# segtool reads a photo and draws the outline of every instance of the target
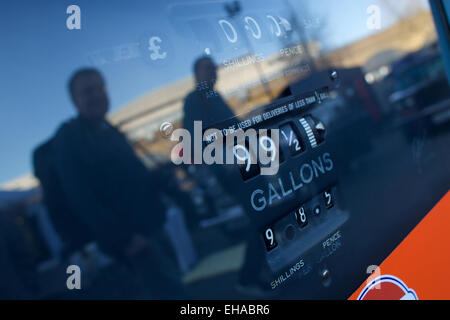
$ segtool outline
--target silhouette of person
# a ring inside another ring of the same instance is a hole
[[[69,81],[69,89],[72,100],[79,115],[63,124],[56,133],[54,144],[56,168],[62,188],[71,209],[89,228],[89,232],[97,242],[102,250],[120,259],[131,259],[141,276],[152,274],[153,279],[146,278],[153,286],[152,297],[171,298],[176,294],[175,290],[179,289],[176,282],[162,276],[165,267],[158,266],[162,259],[158,260],[157,248],[149,239],[149,235],[160,232],[165,219],[165,209],[155,185],[159,188],[164,185],[155,174],[150,172],[139,159],[123,134],[106,120],[105,116],[109,108],[109,101],[104,80],[101,74],[96,69],[82,69],[75,72]]]
[[[194,121],[201,121],[203,130],[210,128],[223,121],[235,117],[234,113],[226,103],[220,94],[214,89],[217,79],[217,67],[213,60],[208,56],[204,56],[199,58],[194,62],[193,69],[196,85],[195,90],[188,94],[185,98],[183,112],[184,110],[183,126],[191,135],[191,142],[194,138]],[[214,175],[218,181],[217,187],[222,187],[229,193],[235,190],[231,190],[231,184],[227,178],[228,174],[226,166],[220,165],[213,165],[209,166],[203,165],[199,165],[189,168],[195,171],[195,176],[199,185],[206,189],[210,188],[204,184],[206,179],[201,179],[202,175],[207,176]],[[191,159],[194,159],[194,149],[192,142],[191,149]],[[215,209],[210,208],[212,213]],[[212,203],[208,204],[213,207]]]
[[[194,64],[194,72],[196,84],[196,90],[192,92],[186,97],[184,107],[184,128],[188,130],[193,137],[194,127],[194,121],[202,121],[202,125],[203,129],[207,129],[215,124],[234,117],[234,114],[218,92],[213,89],[217,79],[217,68],[214,62],[209,56],[198,58]],[[247,230],[248,234],[247,248],[244,263],[239,274],[239,282],[237,288],[241,293],[252,296],[265,295],[268,291],[265,285],[259,277],[259,272],[264,261],[264,256],[261,249],[257,231],[251,227]],[[216,165],[206,171],[210,174],[214,174],[220,182],[221,187],[232,196],[239,192],[239,187],[229,179],[229,167],[220,165]],[[206,170],[205,166],[199,166]]]
[[[201,121],[204,129],[214,124],[230,118],[234,117],[234,114],[218,92],[214,90],[214,88],[217,78],[217,68],[213,60],[210,57],[206,56],[200,58],[195,61],[193,69],[196,83],[196,89],[185,98],[184,107],[184,123],[183,127],[189,131],[193,136],[193,132],[194,121]]]

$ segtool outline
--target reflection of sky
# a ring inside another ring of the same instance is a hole
[[[0,83],[0,129],[2,157],[0,172],[0,183],[30,171],[30,155],[32,148],[52,134],[61,122],[75,113],[67,96],[66,83],[68,77],[76,68],[89,64],[89,55],[100,49],[110,49],[122,44],[138,43],[144,38],[156,34],[162,38],[169,57],[162,63],[152,64],[149,58],[145,61],[141,58],[103,64],[100,68],[107,78],[113,110],[151,90],[189,75],[192,61],[203,52],[205,45],[220,45],[211,52],[219,60],[244,53],[242,44],[237,50],[223,41],[197,43],[182,17],[203,16],[212,25],[201,29],[209,40],[208,33],[215,29],[217,18],[225,17],[222,6],[215,1],[177,1],[184,2],[208,3],[208,10],[170,5],[178,0],[154,1],[125,1],[111,0],[106,1],[76,0],[42,1],[15,0],[0,3],[0,34],[2,41]],[[382,7],[382,26],[386,27],[396,19],[394,12],[404,12],[405,5],[414,2],[410,0],[388,0],[392,9],[388,11],[381,0],[333,0],[309,1],[289,0],[297,12],[298,18],[301,22],[307,12],[326,21],[325,31],[320,34],[327,48],[339,46],[365,36],[370,32],[366,27],[366,8],[374,2]],[[285,14],[289,17],[286,1],[242,0],[243,11],[262,20],[268,14]],[[82,30],[66,30],[66,9],[71,3],[81,6]],[[253,43],[256,51],[267,54],[279,49],[280,42],[275,42],[269,37],[264,37],[261,41]],[[261,27],[267,33],[269,25]],[[308,11],[302,5],[308,2]]]

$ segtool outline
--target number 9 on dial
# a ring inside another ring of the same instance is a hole
[[[235,145],[233,149],[233,153],[235,158],[238,162],[238,166],[244,181],[248,180],[259,175],[260,173],[260,168],[257,164],[251,163],[256,161],[256,157],[250,152],[247,141],[245,145],[239,144]],[[252,158],[255,157],[255,159]]]
[[[272,228],[267,228],[264,232],[263,236],[267,251],[270,251],[276,248],[278,244],[276,240],[274,232]]]

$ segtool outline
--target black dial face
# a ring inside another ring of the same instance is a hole
[[[293,128],[291,124],[285,124],[287,125],[283,125],[280,129],[281,140],[280,145],[288,148],[291,155],[294,155],[302,153],[305,149],[305,148],[302,141],[300,137],[297,133]]]

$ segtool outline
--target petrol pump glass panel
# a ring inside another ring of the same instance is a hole
[[[0,169],[0,228],[16,229],[27,252],[4,258],[14,276],[0,276],[7,291],[0,296],[103,299],[111,298],[278,299],[347,299],[366,279],[371,266],[380,264],[450,189],[450,95],[449,84],[429,3],[421,0],[393,1],[213,0],[115,1],[17,1],[0,4],[1,63],[0,123],[2,158]],[[86,290],[69,290],[65,279],[58,278],[70,265],[80,268]],[[30,259],[29,274],[14,267]],[[6,246],[19,246],[4,238]]]

